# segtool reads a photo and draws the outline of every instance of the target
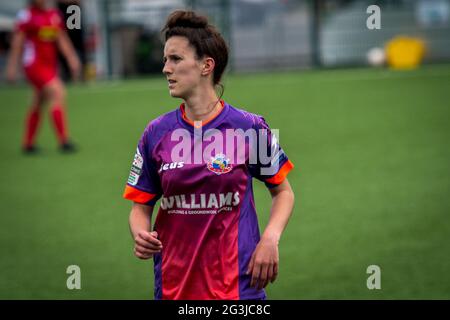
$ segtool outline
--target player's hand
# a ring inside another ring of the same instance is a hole
[[[247,269],[247,274],[251,274],[251,281],[250,286],[258,289],[259,290],[266,287],[269,282],[273,283],[276,279],[278,274],[279,257],[278,248],[278,240],[268,237],[263,236],[254,251]]]
[[[16,68],[10,67],[9,66],[6,70],[6,80],[10,83],[14,83],[16,80],[17,73],[15,69]]]
[[[152,258],[155,253],[159,253],[162,249],[162,245],[161,241],[157,239],[158,235],[156,231],[149,232],[145,230],[140,230],[135,238],[134,254],[140,259],[148,259]]]
[[[78,58],[76,57],[72,59],[68,62],[72,78],[74,81],[78,81],[80,79],[81,71],[81,64]]]

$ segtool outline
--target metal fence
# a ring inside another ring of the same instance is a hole
[[[123,77],[156,72],[160,73],[163,47],[160,30],[170,12],[176,9],[190,8],[208,15],[210,19],[221,31],[231,46],[230,69],[235,72],[244,71],[363,65],[367,63],[366,54],[372,47],[383,47],[388,40],[397,35],[415,36],[424,40],[427,46],[426,62],[450,61],[450,0],[375,0],[363,1],[341,0],[139,0],[81,0],[84,9],[83,13],[84,27],[92,27],[97,30],[98,41],[94,51],[89,58],[94,60],[99,76],[114,77]],[[381,10],[381,28],[373,30],[367,28],[366,21],[370,14],[366,12],[367,6],[377,4]],[[23,5],[26,1],[15,2],[0,0],[0,22],[10,19],[15,8]],[[5,49],[0,54],[0,64],[4,64]]]
[[[423,39],[427,46],[426,62],[443,61],[450,61],[450,0],[394,0],[376,1],[314,0],[212,0],[164,1],[165,5],[158,6],[155,1],[152,8],[148,1],[134,0],[135,8],[139,8],[140,21],[146,24],[147,28],[157,31],[163,25],[165,17],[173,10],[179,8],[191,8],[206,14],[220,29],[230,44],[231,52],[231,70],[236,71],[263,70],[342,66],[363,65],[367,63],[367,52],[374,47],[383,47],[389,40],[398,35],[414,36]],[[373,30],[367,28],[366,22],[370,15],[366,10],[372,4],[378,5],[381,11],[381,28]],[[131,8],[130,1],[116,0],[117,8],[111,10],[111,15],[116,15],[121,4],[120,12],[127,12],[122,5],[126,2]]]
[[[320,61],[325,66],[332,66],[362,64],[366,64],[366,52],[373,47],[383,47],[389,40],[398,35],[422,38],[427,45],[427,53],[424,59],[428,62],[450,60],[450,1],[446,0],[370,1],[348,1],[338,5],[337,1],[323,1],[320,17]],[[366,21],[369,16],[366,12],[367,6],[377,3],[381,10],[381,28],[372,30],[367,28]]]

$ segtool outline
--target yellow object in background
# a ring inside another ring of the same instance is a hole
[[[96,68],[94,63],[89,62],[89,63],[86,64],[84,70],[84,79],[87,81],[91,81],[96,79],[97,73]]]
[[[402,36],[397,36],[388,42],[386,46],[386,54],[387,62],[390,67],[394,69],[413,69],[420,65],[422,61],[425,51],[425,44],[421,39],[417,38]]]

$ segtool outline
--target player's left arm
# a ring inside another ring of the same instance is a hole
[[[269,282],[274,282],[277,276],[278,272],[279,259],[278,246],[280,238],[291,216],[294,204],[294,194],[287,178],[282,183],[275,187],[269,189],[272,197],[272,203],[270,217],[269,221],[251,258],[248,268],[247,273],[252,275],[251,282],[251,286],[261,289],[267,286]]]
[[[22,53],[25,40],[25,35],[24,31],[16,30],[13,35],[11,47],[6,68],[6,79],[10,82],[14,82],[16,78],[17,74],[17,65],[20,57]]]
[[[65,58],[68,64],[71,71],[72,77],[77,80],[80,74],[81,65],[80,61],[70,40],[65,30],[61,30],[58,34],[57,40],[57,44],[59,49]]]

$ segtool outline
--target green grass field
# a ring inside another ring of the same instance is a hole
[[[289,178],[296,194],[295,211],[280,243],[280,274],[277,282],[267,287],[270,299],[405,299],[450,298],[450,150],[450,65],[436,65],[409,72],[361,69],[239,75],[229,75],[226,79],[225,99],[233,105],[264,115],[271,128],[280,128],[280,143],[296,166]],[[74,155],[62,155],[56,151],[56,140],[47,113],[37,141],[43,150],[39,156],[27,157],[20,153],[24,117],[31,95],[30,89],[22,86],[0,88],[0,164],[2,171],[0,186],[0,238],[1,248],[0,271],[0,299],[153,299],[153,262],[135,259],[128,227],[130,203],[121,197],[137,142],[148,121],[178,106],[180,102],[169,97],[165,81],[160,77],[152,79],[70,86],[68,90],[70,130],[81,151]],[[267,222],[271,197],[261,183],[255,181],[255,195],[261,227]],[[73,263],[81,268],[81,290],[68,290],[66,268]],[[366,268],[374,264],[381,267],[381,290],[368,290]]]

